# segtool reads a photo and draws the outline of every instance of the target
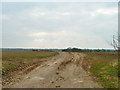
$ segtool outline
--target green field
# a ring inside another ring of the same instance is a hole
[[[95,76],[97,81],[101,83],[101,85],[105,88],[118,88],[118,56],[117,52],[115,53],[105,52],[107,53],[103,52],[101,53],[85,53],[87,57],[86,58],[87,61],[89,65],[87,65],[91,67],[89,68],[84,67],[86,66],[82,66],[86,69],[90,69],[88,70],[93,74],[91,75]],[[84,62],[86,62],[85,59]]]
[[[28,65],[37,64],[35,63],[40,63],[41,59],[57,55],[59,53],[52,51],[3,51],[2,54],[2,71],[3,75],[8,73],[9,72],[13,72],[14,70],[18,70],[23,68],[27,66]]]

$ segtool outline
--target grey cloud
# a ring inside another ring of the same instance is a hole
[[[104,3],[99,4],[97,3],[65,3],[59,4],[54,3],[46,5],[34,6],[30,8],[26,8],[20,11],[21,12],[17,11],[15,13],[11,13],[7,14],[7,13],[8,12],[4,13],[7,18],[3,19],[3,46],[6,47],[28,47],[38,47],[45,48],[49,47],[54,48],[64,48],[68,46],[84,47],[89,48],[95,48],[93,47],[100,48],[98,47],[105,48],[110,47],[105,41],[106,38],[109,42],[114,31],[117,31],[117,17],[117,13],[111,16],[112,15],[102,13],[94,14],[97,16],[92,16],[91,13],[93,13],[100,8],[104,11],[105,8],[105,10],[109,10],[111,9]],[[37,36],[29,36],[29,34],[30,34],[45,32],[43,34],[47,33],[46,36],[45,36],[41,34]],[[96,42],[99,41],[99,44],[94,44],[94,42]],[[112,6],[111,8],[115,8],[117,6]],[[66,31],[63,34],[62,31]]]

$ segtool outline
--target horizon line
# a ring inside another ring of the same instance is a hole
[[[1,49],[68,49],[66,48],[34,48],[30,47],[26,48],[27,47],[23,48],[25,47],[4,47],[0,48]],[[114,48],[78,48],[79,49],[113,49],[114,51]],[[71,48],[76,48],[78,47],[70,47]],[[69,48],[69,47],[68,47],[68,48]]]

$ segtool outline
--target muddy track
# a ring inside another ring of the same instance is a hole
[[[35,69],[33,70],[29,73],[23,76],[21,80],[13,85],[12,85],[8,87],[21,88],[101,88],[101,86],[91,78],[81,66],[82,66],[82,62],[84,59],[85,55],[80,53],[74,53],[60,52],[60,54],[54,57],[50,58],[50,60],[45,60],[47,61],[43,63]]]

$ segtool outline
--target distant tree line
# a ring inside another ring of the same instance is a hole
[[[103,49],[84,49],[72,48],[66,48],[68,49],[64,49],[61,51],[68,52],[114,52],[116,50]]]
[[[113,52],[117,50],[105,49],[84,49],[74,48],[60,49],[29,49],[15,48],[1,48],[0,50],[5,51],[58,51],[71,52]]]

